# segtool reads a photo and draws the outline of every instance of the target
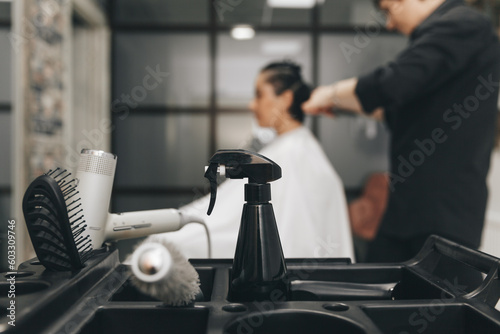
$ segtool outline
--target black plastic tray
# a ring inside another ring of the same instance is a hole
[[[168,307],[156,300],[139,292],[130,282],[129,267],[119,264],[117,251],[109,247],[96,256],[78,273],[56,273],[47,271],[34,260],[23,263],[19,268],[16,281],[16,327],[9,326],[6,308],[10,300],[7,296],[9,286],[4,273],[0,282],[0,304],[3,312],[0,323],[0,333],[105,333],[109,334],[142,333],[278,333],[351,333],[356,334],[451,333],[455,334],[500,333],[500,313],[494,308],[500,296],[498,274],[500,261],[496,258],[437,237],[431,237],[414,260],[400,264],[351,264],[348,259],[287,259],[289,278],[305,282],[318,281],[356,283],[363,285],[396,285],[389,298],[383,299],[360,295],[351,298],[333,293],[326,297],[303,294],[292,295],[292,300],[284,301],[277,295],[275,300],[235,303],[227,300],[232,264],[232,260],[190,260],[200,275],[203,299],[187,307]]]

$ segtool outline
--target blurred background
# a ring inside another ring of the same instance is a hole
[[[247,0],[2,0],[0,8],[0,255],[6,251],[7,220],[15,219],[18,226],[18,261],[33,257],[28,235],[23,232],[23,220],[20,205],[25,189],[34,177],[55,166],[74,168],[80,148],[102,149],[119,155],[110,211],[114,212],[175,207],[188,203],[207,192],[202,169],[216,149],[244,147],[256,132],[253,117],[247,106],[254,93],[254,80],[260,68],[272,60],[290,59],[302,65],[303,74],[311,85],[315,86],[362,74],[392,59],[407,43],[406,37],[383,29],[383,18],[375,9],[371,0],[282,1]],[[306,123],[316,135],[344,184],[348,200],[358,197],[371,173],[388,171],[388,134],[383,124],[367,118],[342,115],[336,118],[308,118]],[[495,242],[500,234],[500,195],[495,187],[500,187],[500,172],[494,168],[490,179],[491,197],[483,248],[486,252],[500,254]],[[498,28],[500,1],[468,1],[491,18]],[[494,167],[500,165],[498,149],[493,156]],[[121,242],[122,249],[129,249],[134,241]],[[0,268],[5,271],[6,257],[0,256]]]

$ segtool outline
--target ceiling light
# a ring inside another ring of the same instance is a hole
[[[280,8],[312,8],[316,4],[316,0],[267,0],[267,4],[269,7]]]
[[[245,25],[239,25],[232,28],[230,33],[232,37],[233,38],[239,40],[245,40],[252,39],[255,35],[255,30],[251,27],[253,26]]]

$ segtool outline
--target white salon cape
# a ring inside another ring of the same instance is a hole
[[[277,137],[277,138],[258,152],[277,163],[282,168],[282,178],[271,183],[271,198],[285,258],[295,258],[346,257],[354,260],[352,240],[343,185],[321,147],[308,128],[302,126]],[[213,258],[233,258],[235,251],[244,201],[244,185],[248,180],[236,180],[228,179],[218,187],[215,206],[211,215],[206,215],[209,204],[209,194],[179,209],[204,216],[211,234]],[[161,234],[160,237],[172,241],[189,258],[207,258],[207,238],[203,227],[198,224],[188,224],[179,231]]]

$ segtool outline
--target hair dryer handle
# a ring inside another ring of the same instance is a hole
[[[153,234],[176,231],[185,225],[181,213],[175,209],[162,209],[158,210],[152,210],[138,211],[122,213],[110,214],[106,226],[106,231],[105,240],[116,240],[134,238],[146,236]]]

